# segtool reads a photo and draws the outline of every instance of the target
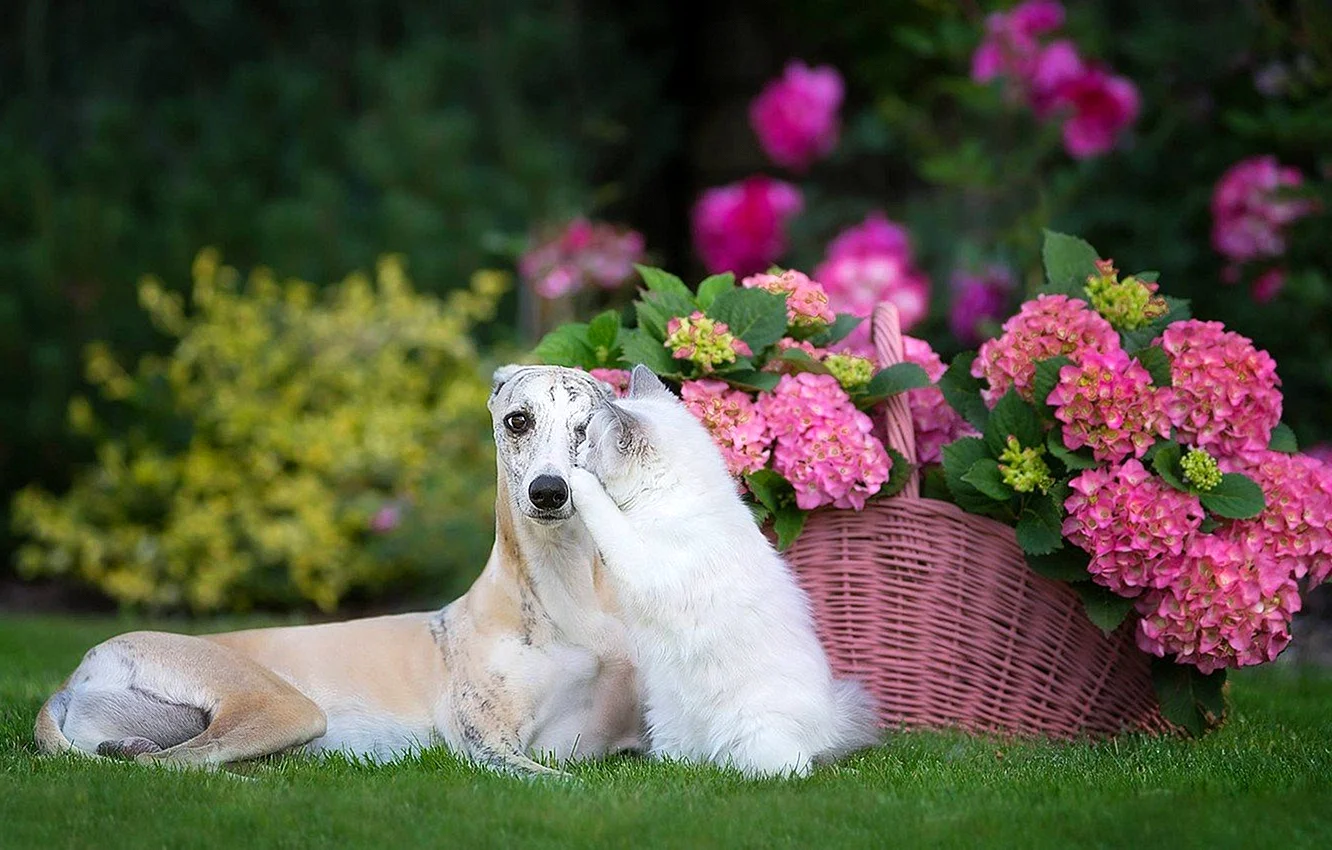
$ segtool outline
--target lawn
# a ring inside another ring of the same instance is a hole
[[[845,845],[971,847],[1332,847],[1332,673],[1288,668],[1247,672],[1233,677],[1231,719],[1225,728],[1200,741],[1130,738],[1099,744],[1020,743],[940,734],[900,734],[881,747],[800,781],[749,782],[718,771],[625,759],[573,767],[576,779],[533,781],[489,775],[436,750],[388,767],[288,757],[248,766],[246,780],[223,774],[182,773],[73,758],[37,758],[31,745],[31,724],[39,705],[93,642],[141,623],[109,619],[10,617],[0,620],[0,847],[271,847],[555,846],[802,847]]]

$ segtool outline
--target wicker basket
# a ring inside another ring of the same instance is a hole
[[[1152,688],[1148,657],[1134,646],[1130,623],[1108,638],[1087,619],[1078,595],[1065,585],[1036,575],[1026,564],[1010,527],[966,512],[949,503],[919,497],[919,481],[914,476],[900,495],[871,502],[863,512],[824,509],[812,513],[802,535],[785,555],[811,600],[819,633],[835,672],[863,680],[877,700],[885,725],[908,728],[958,728],[970,731],[1068,738],[1111,735],[1124,731],[1168,732]],[[902,361],[902,340],[895,307],[883,305],[872,318],[873,342],[883,366]],[[912,419],[904,396],[888,402],[885,426],[889,443],[909,459],[915,456]]]

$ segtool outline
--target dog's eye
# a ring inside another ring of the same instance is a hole
[[[506,428],[513,434],[520,434],[528,430],[531,426],[531,418],[528,414],[521,412],[514,412],[509,414],[504,418],[503,422]]]

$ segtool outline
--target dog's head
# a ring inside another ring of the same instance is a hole
[[[611,397],[609,388],[583,371],[553,366],[504,366],[496,371],[488,406],[492,416],[499,471],[507,487],[512,509],[542,524],[559,523],[573,514],[568,478],[593,410]]]

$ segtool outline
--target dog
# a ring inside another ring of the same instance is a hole
[[[490,769],[525,774],[557,773],[532,756],[565,760],[639,748],[643,726],[626,636],[594,545],[573,507],[567,480],[593,408],[608,399],[610,389],[583,372],[564,368],[509,366],[497,370],[489,402],[497,452],[496,541],[484,571],[464,595],[440,610],[304,626],[260,629],[198,636],[149,631],[120,634],[94,647],[40,711],[35,724],[36,745],[45,753],[73,752],[178,766],[211,767],[288,751],[338,751],[383,761],[437,741]]]

